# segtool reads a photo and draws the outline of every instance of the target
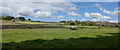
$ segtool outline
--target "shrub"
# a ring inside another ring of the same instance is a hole
[[[73,22],[71,22],[70,25],[75,25],[75,23]]]
[[[8,16],[4,17],[2,17],[2,20],[9,20],[14,19],[14,17]]]
[[[24,21],[25,21],[25,18],[23,17],[19,17],[19,20]]]
[[[118,27],[118,25],[115,25],[115,27]]]
[[[92,26],[94,25],[90,23],[87,25]]]
[[[31,21],[31,19],[28,19],[28,21]]]

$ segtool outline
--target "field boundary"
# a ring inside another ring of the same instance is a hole
[[[2,28],[0,28],[1,29],[35,29],[48,28],[69,28],[71,27],[58,26],[50,26],[38,25],[2,25]],[[88,28],[93,29],[97,29],[93,27],[78,27],[76,28],[80,28],[87,29]]]

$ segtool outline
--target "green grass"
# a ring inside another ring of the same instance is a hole
[[[5,48],[117,48],[119,43],[118,40],[119,40],[118,36],[120,36],[119,34],[116,35],[117,32],[118,34],[118,28],[107,27],[103,27],[99,29],[81,29],[79,28],[79,30],[71,30],[68,28],[50,28],[34,29],[3,29],[2,32],[2,47]],[[98,26],[86,26],[70,25],[64,25],[62,23],[52,23],[36,22],[18,22],[16,23],[29,24],[48,24],[44,26],[56,26],[71,27],[71,26],[78,27],[95,28],[98,28]],[[56,25],[58,24],[62,24],[62,25]],[[113,34],[108,34],[108,33],[112,33]]]
[[[23,41],[19,43],[13,42],[7,43],[3,43],[2,46],[4,48],[84,48],[82,49],[87,48],[92,48],[90,49],[95,48],[111,48],[112,49],[113,47],[113,50],[117,50],[115,49],[119,48],[119,44],[120,42],[117,40],[119,40],[118,36],[120,36],[119,34],[112,34],[112,36],[98,36],[95,38],[91,38],[85,37],[81,38],[77,38],[63,39],[59,39],[47,40],[39,39],[31,40]]]
[[[96,37],[96,35],[108,36],[112,36],[111,35],[106,33],[118,33],[118,28],[108,28],[104,27],[106,28],[96,29],[83,29],[75,30],[71,30],[68,28],[52,28],[38,29],[3,29],[2,32],[2,37],[3,43],[14,42],[19,42],[29,40],[42,39],[46,40],[59,39],[66,39],[73,38],[88,37]]]
[[[16,23],[28,24],[52,24],[50,23],[46,23],[34,22],[18,22]]]
[[[19,24],[14,23],[9,20],[0,20],[2,23],[2,25],[21,25]]]
[[[64,24],[62,23],[56,23],[44,22],[31,22],[23,21],[25,22],[21,21],[17,21],[16,23],[27,24]]]
[[[64,25],[64,27],[72,27],[70,26],[79,27],[90,28],[98,28],[100,26],[85,26],[73,25]]]
[[[64,25],[64,23],[60,23],[58,22],[54,23],[48,22],[33,22],[23,21],[25,22],[21,21],[17,21],[16,23],[27,24],[39,24],[46,26],[54,26],[67,27],[72,27],[70,26],[78,27],[91,28],[98,28],[100,26],[86,26],[74,25]],[[44,25],[44,24],[45,24],[46,25]]]

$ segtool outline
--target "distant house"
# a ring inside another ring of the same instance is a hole
[[[111,26],[115,27],[115,26],[119,24],[117,23],[111,23]]]
[[[66,22],[67,24],[74,23],[76,24],[76,21],[73,21],[71,20]]]
[[[92,23],[92,21],[84,21],[87,23]]]
[[[105,21],[104,20],[103,25],[107,26],[111,26],[111,23],[107,21]]]
[[[66,23],[66,21],[60,21],[60,23]]]
[[[18,19],[17,19],[13,19],[10,21],[22,21]]]
[[[93,25],[96,25],[96,22],[92,22]]]
[[[95,21],[97,22],[93,22],[95,26],[96,25],[101,26],[104,24],[100,21]]]

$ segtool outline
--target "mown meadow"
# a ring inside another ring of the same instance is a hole
[[[68,28],[44,28],[42,29],[8,29],[2,30],[3,42],[3,43],[8,42],[18,42],[27,40],[42,39],[48,40],[57,39],[67,39],[72,38],[87,37],[95,37],[97,35],[108,36],[112,36],[106,33],[117,33],[118,32],[117,28],[108,28],[94,29],[83,29],[75,30],[71,30]]]
[[[33,26],[36,25],[36,28],[38,23],[38,26],[38,27],[42,25],[39,25],[40,24],[44,25],[45,26],[55,26],[59,27],[60,26],[65,28],[47,28],[31,29],[2,29],[2,42],[3,48],[118,48],[119,40],[119,38],[118,38],[120,34],[118,34],[118,28],[112,27],[103,27],[97,28],[100,26],[87,26],[71,25],[66,25],[58,23],[54,23],[50,24],[52,23],[38,22],[29,22],[31,23],[27,22],[28,23],[24,22],[18,22],[14,23],[10,23],[13,25],[14,24],[18,24],[22,25],[23,23],[26,24],[35,24],[29,26],[31,27],[35,27]],[[77,28],[78,28],[78,30],[74,30],[68,29],[72,26],[73,26]],[[8,24],[8,22],[4,22],[3,20],[4,24]]]
[[[118,32],[118,28],[107,27],[103,27],[99,29],[83,29],[75,30],[71,30],[68,28],[51,28],[35,29],[3,29],[2,32],[2,37],[3,48],[112,48],[110,47],[115,48],[119,46],[116,44],[120,43],[118,41],[118,35],[120,34],[116,35]]]

